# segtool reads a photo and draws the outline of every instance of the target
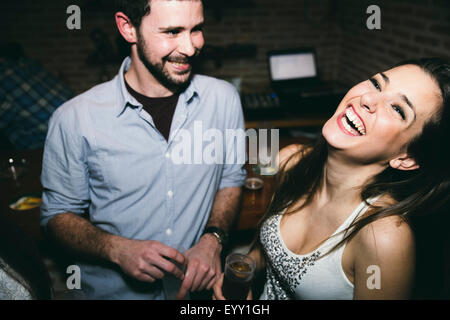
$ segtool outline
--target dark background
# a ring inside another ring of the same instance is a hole
[[[321,76],[326,80],[336,80],[350,86],[405,59],[427,56],[450,56],[450,2],[446,0],[401,1],[329,0],[233,0],[223,1],[205,1],[205,35],[206,45],[200,71],[211,76],[227,79],[239,76],[242,80],[242,92],[270,91],[270,85],[266,55],[269,50],[309,47],[316,48]],[[1,44],[17,43],[22,47],[24,55],[39,62],[77,94],[115,76],[127,49],[116,30],[111,0],[40,0],[2,1],[2,16],[0,20]],[[449,279],[450,258],[448,240],[449,210],[445,209],[442,213],[415,219],[413,225],[416,230],[418,253],[418,273],[415,297],[421,299],[450,298]],[[371,3],[381,7],[381,30],[368,30],[366,26],[367,15],[366,10]],[[81,30],[68,30],[65,23],[69,16],[66,12],[67,7],[74,4],[81,8]]]
[[[266,56],[267,51],[300,47],[316,47],[321,74],[325,80],[339,80],[347,84],[352,85],[404,59],[425,56],[450,55],[450,5],[448,0],[391,0],[387,1],[343,0],[210,0],[205,3],[205,30],[206,50],[212,58],[230,45],[256,45],[256,55],[242,53],[239,59],[239,52],[229,51],[219,63],[216,59],[204,60],[201,72],[222,78],[241,77],[243,92],[266,91],[270,86]],[[41,62],[46,69],[61,77],[75,93],[80,93],[100,82],[113,77],[117,73],[121,60],[116,43],[118,36],[113,16],[112,0],[21,0],[3,2],[0,23],[3,41],[16,41],[23,45],[25,54]],[[367,15],[366,10],[370,4],[377,4],[381,9],[381,30],[368,30],[366,26]],[[74,4],[81,8],[81,30],[67,30],[66,21],[69,16],[66,12],[67,7]],[[103,47],[108,63],[94,58],[97,47]],[[100,40],[92,41],[92,33],[99,29],[104,35]]]

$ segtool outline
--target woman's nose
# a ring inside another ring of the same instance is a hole
[[[361,108],[363,108],[370,113],[374,113],[376,111],[377,107],[381,102],[382,96],[378,93],[366,93],[362,95],[361,94],[360,102]]]

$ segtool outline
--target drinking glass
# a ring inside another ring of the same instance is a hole
[[[279,133],[277,129],[273,129],[273,127],[269,125],[268,129],[260,129],[259,139],[258,158],[258,167],[260,175],[266,175],[270,176],[276,174],[278,170],[276,159],[279,149]]]
[[[3,160],[2,163],[2,170],[1,174],[3,178],[11,179],[15,181],[17,181],[25,172],[27,168],[27,161],[25,158],[21,158],[8,157],[8,158]]]
[[[258,196],[260,196],[262,188],[263,188],[264,182],[263,180],[257,177],[248,177],[245,181],[245,187],[248,191],[249,195],[249,199],[251,204],[255,204]]]
[[[232,253],[227,256],[226,260],[224,276],[222,289],[223,295],[227,300],[245,300],[251,287],[251,283],[254,277],[256,265],[254,260],[247,255],[238,253]]]

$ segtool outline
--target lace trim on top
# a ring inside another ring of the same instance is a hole
[[[16,272],[0,258],[0,300],[32,300],[33,297],[30,291],[25,282],[20,275]]]
[[[268,260],[266,290],[268,300],[287,300],[294,299],[294,290],[299,285],[302,278],[306,273],[309,267],[314,265],[321,253],[317,250],[309,254],[303,256],[290,254],[284,250],[284,246],[278,234],[278,228],[282,215],[278,214],[268,219],[264,224],[261,230],[260,238]]]

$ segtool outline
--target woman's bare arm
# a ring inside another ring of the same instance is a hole
[[[413,234],[411,229],[408,224],[399,217],[395,216],[378,220],[364,227],[355,237],[354,268],[354,299],[406,299],[410,298],[413,283],[415,259],[415,247]]]

